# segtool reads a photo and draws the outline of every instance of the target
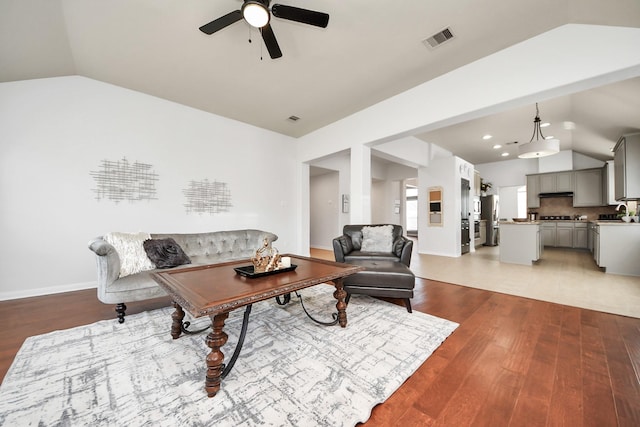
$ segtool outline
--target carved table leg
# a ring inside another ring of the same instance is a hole
[[[347,305],[345,301],[345,298],[347,295],[343,288],[342,278],[334,279],[333,283],[336,288],[333,295],[337,302],[336,307],[338,311],[338,319],[340,326],[344,328],[347,324],[347,320],[346,309]]]
[[[182,322],[185,316],[185,314],[182,308],[179,304],[174,301],[173,305],[175,309],[174,313],[172,313],[172,320],[171,335],[174,340],[180,337],[182,329]]]
[[[212,324],[212,331],[206,336],[206,345],[212,349],[206,358],[207,372],[205,382],[205,387],[208,397],[214,397],[220,389],[220,385],[224,368],[224,355],[220,349],[227,341],[228,335],[223,330],[224,324],[230,313],[223,313],[211,316]]]

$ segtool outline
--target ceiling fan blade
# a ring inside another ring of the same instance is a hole
[[[242,19],[242,14],[240,10],[236,10],[227,14],[204,25],[199,28],[203,33],[210,35],[238,21]]]
[[[329,20],[329,15],[325,13],[289,6],[278,4],[274,4],[271,10],[273,15],[279,18],[290,20],[316,26],[326,28]]]
[[[280,49],[270,24],[266,24],[261,30],[262,37],[269,53],[272,59],[274,59],[282,57],[282,53]]]

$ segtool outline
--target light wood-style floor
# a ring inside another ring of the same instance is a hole
[[[615,315],[468,287],[417,278],[413,309],[457,322],[461,325],[386,402],[375,407],[366,426],[634,426],[640,426],[640,319]],[[107,319],[115,319],[113,307],[98,302],[94,289],[70,293],[0,302],[0,317],[4,326],[0,330],[0,379],[4,376],[25,337]],[[128,314],[169,305],[168,297],[129,305]],[[400,305],[401,301],[387,300]]]

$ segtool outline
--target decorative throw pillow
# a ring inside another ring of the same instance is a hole
[[[105,235],[103,239],[112,245],[115,249],[120,259],[121,266],[119,278],[143,271],[150,270],[155,268],[149,259],[143,247],[143,242],[151,238],[150,234],[145,232],[131,233],[112,232]]]
[[[152,239],[144,241],[143,246],[149,259],[156,265],[156,268],[169,268],[191,263],[190,259],[184,252],[181,247],[177,244],[173,238],[167,238],[163,239]]]
[[[363,238],[361,251],[365,252],[392,252],[392,239],[393,225],[385,225],[376,227],[366,226],[362,228]]]

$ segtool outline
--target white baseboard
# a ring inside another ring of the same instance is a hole
[[[314,249],[324,250],[333,251],[333,247],[317,246],[313,245],[309,246]]]
[[[55,294],[80,290],[95,288],[97,288],[97,282],[89,282],[70,284],[40,288],[6,292],[0,292],[0,301],[10,300]]]

